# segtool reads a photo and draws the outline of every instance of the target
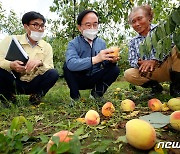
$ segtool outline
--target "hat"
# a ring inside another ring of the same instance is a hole
[[[96,14],[97,18],[98,16],[98,15],[95,11],[91,10],[85,10],[80,13],[79,14],[77,18],[77,24],[80,25],[81,25],[81,23],[85,15],[92,12],[95,14]]]

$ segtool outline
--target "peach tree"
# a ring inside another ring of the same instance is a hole
[[[146,39],[141,43],[140,48],[140,53],[143,58],[143,55],[150,56],[150,55],[152,48],[155,48],[156,52],[155,56],[162,61],[163,61],[164,55],[166,55],[170,53],[172,48],[172,42],[175,44],[178,49],[179,53],[180,51],[180,11],[180,6],[177,8],[175,8],[165,21],[160,22],[160,23],[154,31],[146,37]]]

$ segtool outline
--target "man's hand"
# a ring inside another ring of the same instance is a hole
[[[113,58],[116,57],[110,54],[114,52],[112,49],[103,49],[105,50],[101,50],[96,56],[92,57],[92,63],[95,64],[96,64],[105,60],[111,61],[115,61],[114,60]]]
[[[10,68],[16,72],[20,73],[24,73],[25,71],[25,66],[23,66],[24,63],[20,61],[16,60],[14,62],[13,60],[10,64]]]
[[[110,62],[115,63],[121,58],[115,56],[114,58],[113,56],[113,60],[110,60]]]
[[[156,61],[154,60],[140,60],[139,59],[138,64],[140,67],[139,68],[139,72],[143,73],[144,72],[152,72],[154,69],[156,65]]]
[[[28,61],[25,67],[27,73],[30,73],[31,72],[36,68],[40,66],[42,66],[42,62],[39,60],[28,60]]]

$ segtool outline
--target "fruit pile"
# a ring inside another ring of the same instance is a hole
[[[126,124],[126,138],[128,143],[132,146],[138,149],[144,150],[148,150],[152,148],[156,143],[156,132],[154,127],[149,123],[148,122],[141,119],[131,119],[133,120],[129,120]],[[170,99],[167,103],[162,104],[161,101],[156,98],[155,98],[148,100],[148,104],[149,110],[154,112],[161,111],[165,111],[170,110],[174,111],[170,116],[170,124],[175,130],[180,131],[180,98],[174,98]],[[98,112],[94,110],[90,110],[85,114],[85,118],[78,118],[78,120],[87,125],[91,127],[97,126],[100,122],[100,116]],[[137,115],[139,111],[134,111],[135,107],[135,103],[131,100],[130,99],[126,99],[122,101],[120,105],[120,109],[124,112],[133,112],[130,114],[137,112]],[[103,106],[101,111],[103,116],[110,118],[112,117],[115,112],[115,108],[112,102],[108,102],[103,105]],[[73,133],[69,131],[65,130],[63,130],[59,132],[53,135],[53,136],[57,136],[60,138],[59,142],[68,142],[72,139]],[[54,144],[52,140],[50,140],[47,146],[47,150],[48,154],[53,154],[50,151],[51,146]]]

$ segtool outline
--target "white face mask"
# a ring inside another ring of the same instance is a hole
[[[43,38],[44,32],[41,32],[31,31],[30,38],[35,41],[39,41],[40,40]]]
[[[82,35],[87,38],[91,40],[93,40],[96,36],[98,32],[98,29],[86,29],[85,31],[84,29]]]

